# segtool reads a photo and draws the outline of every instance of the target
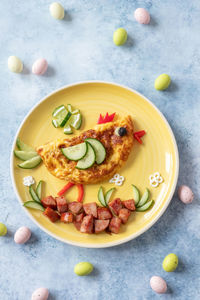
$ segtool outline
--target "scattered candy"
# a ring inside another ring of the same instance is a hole
[[[115,185],[120,186],[123,184],[124,178],[125,177],[118,175],[120,174],[116,174],[108,181],[111,183],[115,183]]]
[[[33,292],[31,300],[47,300],[49,295],[49,293],[48,289],[44,288],[39,288]]]
[[[79,276],[84,276],[90,274],[93,270],[93,265],[91,263],[87,262],[81,262],[77,264],[76,264],[74,268],[74,273]]]
[[[43,75],[46,71],[48,67],[48,63],[47,62],[44,58],[39,58],[41,59],[36,60],[33,65],[32,68],[32,73],[38,75]]]
[[[141,24],[149,24],[150,20],[150,15],[148,11],[146,9],[142,8],[137,8],[134,13],[134,16],[137,22]]]
[[[113,41],[115,45],[120,46],[126,43],[127,39],[127,33],[125,29],[123,28],[119,28],[114,32],[113,37]]]
[[[7,227],[2,223],[0,223],[0,236],[5,236],[7,233]]]
[[[183,185],[181,186],[180,186],[178,190],[178,194],[179,198],[183,203],[188,204],[192,202],[194,198],[194,195],[192,191],[188,186],[184,185]]]
[[[159,172],[155,172],[155,173],[149,176],[150,184],[152,187],[156,187],[161,183],[163,182],[163,179]]]
[[[153,291],[159,294],[161,294],[166,293],[167,289],[167,285],[165,280],[161,277],[157,276],[152,276],[154,277],[151,277],[150,281],[150,285]]]
[[[31,176],[27,176],[23,178],[23,185],[28,186],[30,186],[34,184],[35,182],[34,178]]]
[[[59,3],[57,2],[55,2],[51,4],[49,8],[51,16],[56,19],[60,19],[59,20],[63,19],[65,14],[63,6]]]
[[[31,236],[31,232],[29,228],[25,227],[20,227],[16,232],[14,236],[14,239],[15,243],[19,244],[23,244],[27,242],[30,238]]]
[[[170,84],[171,80],[170,76],[166,74],[161,74],[161,75],[157,77],[155,81],[154,86],[156,90],[163,90],[167,89]]]
[[[168,254],[163,261],[163,265],[162,263],[163,269],[167,272],[171,272],[175,271],[178,265],[178,258],[176,254],[172,253],[170,254]]]
[[[22,72],[23,68],[23,64],[22,62],[18,57],[14,56],[10,56],[8,59],[8,67],[11,72],[20,73]]]

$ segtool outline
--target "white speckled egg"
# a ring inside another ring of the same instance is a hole
[[[166,292],[167,290],[167,285],[165,280],[161,277],[157,276],[152,276],[154,277],[151,277],[150,281],[150,285],[153,291],[159,294],[162,294]]]
[[[16,232],[14,236],[14,239],[15,243],[19,244],[23,244],[27,242],[30,238],[31,236],[31,232],[29,228],[27,227],[20,227]]]
[[[57,2],[55,2],[51,4],[49,8],[51,16],[56,19],[60,20],[63,19],[65,14],[63,6],[59,3]]]
[[[23,64],[21,60],[16,56],[10,56],[8,59],[8,67],[11,72],[17,73],[21,73],[23,69]]]
[[[31,300],[47,300],[49,295],[49,293],[48,289],[44,288],[39,288],[33,292]]]
[[[192,202],[194,198],[194,195],[192,191],[188,186],[184,185],[183,185],[181,186],[180,186],[178,190],[178,194],[179,198],[183,203],[188,204]]]
[[[137,22],[141,24],[149,24],[150,20],[150,15],[148,11],[146,9],[142,8],[137,8],[134,13],[134,16]]]
[[[39,58],[41,59],[37,59],[34,63],[32,67],[32,73],[38,75],[43,75],[46,71],[48,67],[48,63],[47,62],[44,58]]]

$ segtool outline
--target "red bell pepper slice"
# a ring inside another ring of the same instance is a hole
[[[104,121],[103,116],[100,114],[97,124],[102,124]]]
[[[68,190],[73,186],[76,184],[70,182],[68,183],[58,192],[58,196],[61,196],[67,192],[67,190]]]
[[[79,202],[83,202],[84,192],[84,188],[82,184],[77,184],[78,192],[78,196],[77,201]]]
[[[141,138],[136,135],[134,135],[134,138],[141,144],[142,144],[142,140],[140,139]]]
[[[110,122],[109,121],[109,116],[108,112],[107,112],[104,118],[104,123]]]
[[[114,118],[116,113],[114,113],[110,115],[109,116],[108,111],[104,117],[100,114],[97,124],[104,124],[105,123],[112,122]]]
[[[144,136],[146,134],[145,130],[142,130],[134,133],[134,138],[141,144],[142,144],[142,140],[140,138]]]
[[[109,118],[109,122],[112,122],[114,118],[116,113],[114,113],[110,115]]]

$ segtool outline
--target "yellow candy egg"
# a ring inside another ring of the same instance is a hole
[[[154,85],[155,89],[159,90],[163,90],[167,89],[170,84],[171,80],[170,76],[167,74],[162,74],[156,78]]]
[[[2,223],[0,223],[0,236],[5,236],[7,233],[7,227]]]
[[[23,64],[21,60],[16,56],[10,56],[8,59],[8,67],[11,72],[20,73],[22,72],[23,68]]]
[[[119,28],[114,32],[113,37],[113,41],[115,45],[120,46],[126,43],[127,39],[127,31],[123,28]]]
[[[51,4],[49,8],[51,16],[56,19],[60,19],[59,20],[63,19],[65,14],[63,6],[59,3],[57,2],[55,2]]]
[[[93,270],[93,265],[91,263],[87,262],[82,262],[78,263],[76,266],[75,264],[74,270],[75,274],[79,276],[85,276],[90,274]]]

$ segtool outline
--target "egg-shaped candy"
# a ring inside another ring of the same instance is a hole
[[[21,73],[23,69],[23,64],[21,60],[16,56],[10,56],[8,59],[8,67],[11,72],[17,73]]]
[[[171,79],[169,75],[167,74],[162,74],[158,76],[155,81],[154,86],[156,90],[163,90],[167,89],[171,82]]]
[[[2,223],[0,223],[0,236],[5,236],[7,233],[7,227]]]
[[[163,261],[163,265],[162,263],[163,269],[167,272],[171,272],[175,271],[178,265],[178,258],[176,254],[172,253],[171,253],[167,255]]]
[[[150,15],[148,11],[146,9],[142,8],[137,8],[134,13],[134,16],[137,22],[141,24],[149,24],[150,20]]]
[[[154,277],[151,277],[150,281],[150,285],[153,291],[159,294],[161,294],[166,293],[167,289],[167,285],[165,280],[161,277],[157,276],[152,276]]]
[[[31,236],[31,232],[29,228],[27,227],[20,227],[16,232],[14,236],[14,239],[15,243],[19,244],[23,244],[27,242],[30,238]]]
[[[51,4],[49,8],[51,16],[56,19],[60,19],[59,20],[63,19],[65,14],[63,6],[59,3],[57,2],[55,2]]]
[[[48,67],[48,63],[47,62],[44,58],[39,58],[41,59],[37,59],[34,63],[32,67],[32,73],[36,75],[43,75],[46,71]]]
[[[74,268],[74,271],[76,275],[82,276],[89,275],[93,270],[93,265],[91,263],[87,262],[81,262],[77,264],[76,264]]]
[[[192,191],[188,186],[184,185],[183,185],[181,186],[180,186],[178,190],[178,194],[179,198],[183,203],[188,204],[192,202],[194,198],[194,195]]]
[[[115,45],[120,46],[126,43],[127,39],[127,31],[123,28],[119,28],[114,32],[113,37],[113,41]]]
[[[33,292],[31,300],[47,300],[49,295],[49,293],[48,289],[44,288],[39,288]]]

